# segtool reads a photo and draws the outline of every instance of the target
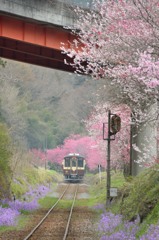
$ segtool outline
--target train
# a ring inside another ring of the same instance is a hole
[[[77,153],[71,153],[64,157],[64,158],[62,162],[62,168],[65,181],[82,181],[83,178],[85,173],[86,163],[85,158],[79,154]]]

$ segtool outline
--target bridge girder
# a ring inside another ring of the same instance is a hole
[[[31,22],[27,19],[20,19],[15,17],[2,15],[0,14],[0,55],[1,57],[28,63],[61,70],[72,72],[75,70],[69,65],[64,64],[64,59],[70,62],[71,60],[66,55],[62,54],[61,49],[61,43],[65,43],[65,46],[69,48],[70,44],[76,37],[69,31],[61,27],[50,25],[46,25],[40,22]]]

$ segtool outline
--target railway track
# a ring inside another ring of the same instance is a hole
[[[68,184],[66,188],[64,190],[62,194],[56,202],[49,210],[41,220],[30,232],[23,240],[51,240],[66,240],[68,235],[69,229],[70,224],[74,206],[76,199],[79,187],[79,184]],[[69,210],[60,209],[56,209],[61,199],[63,199],[66,194],[70,196],[69,198],[71,198],[72,202],[71,206]],[[64,224],[61,224],[61,220],[62,222]]]

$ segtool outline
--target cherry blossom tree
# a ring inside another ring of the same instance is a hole
[[[122,98],[124,98],[124,102],[128,103],[132,110],[134,115],[133,117],[140,123],[142,122],[145,123],[153,119],[157,119],[158,111],[157,111],[152,115],[149,108],[159,100],[158,95],[159,97],[159,60],[152,57],[151,53],[147,52],[143,53],[137,53],[137,61],[135,65],[130,64],[127,66],[120,66],[116,67],[112,70],[112,74],[114,77],[114,82],[120,82],[120,91],[122,94]]]
[[[159,76],[158,67],[159,57],[158,52],[159,44],[159,4],[157,0],[120,0],[116,1],[112,0],[95,0],[92,8],[90,11],[86,11],[79,8],[76,9],[77,19],[73,32],[77,37],[69,49],[64,46],[62,48],[64,53],[73,59],[73,67],[75,67],[77,73],[81,73],[88,74],[97,79],[104,78],[107,86],[107,84],[112,84],[116,90],[110,101],[117,104],[125,104],[129,106],[138,129],[144,124],[144,125],[154,121],[154,127],[156,127],[156,121],[158,118],[158,110],[156,107],[152,114],[152,110],[153,106],[158,104],[158,93]],[[144,136],[145,142],[143,149],[146,149],[146,140]],[[142,158],[147,155],[143,153]]]
[[[73,63],[65,63],[74,66],[77,73],[82,73],[90,75],[94,78],[99,79],[105,79],[106,84],[111,84],[116,90],[110,101],[115,105],[110,107],[116,113],[120,115],[122,119],[122,126],[120,134],[116,134],[116,139],[112,144],[112,166],[117,167],[121,167],[123,163],[129,161],[130,137],[130,112],[132,112],[133,117],[138,125],[157,119],[159,113],[151,114],[150,107],[158,101],[159,69],[158,51],[159,23],[159,5],[157,0],[120,0],[116,1],[112,0],[95,0],[91,10],[87,11],[80,8],[75,9],[77,20],[73,32],[76,36],[74,42],[69,49],[64,46],[62,47],[63,53],[73,59]],[[71,136],[65,140],[64,145],[52,150],[47,150],[47,156],[50,161],[61,163],[64,156],[71,152],[77,152],[83,155],[86,159],[88,166],[92,169],[99,164],[105,164],[106,154],[106,145],[101,136],[103,123],[107,117],[108,104],[99,104],[95,110],[87,121],[87,128],[91,137],[93,136],[94,140],[89,137]],[[133,146],[139,151],[138,146]]]
[[[34,164],[36,166],[44,166],[45,164],[46,156],[45,152],[40,149],[33,149],[29,151],[31,152],[29,153],[33,154],[34,158],[34,162],[31,163]]]
[[[149,23],[144,20],[141,15],[141,10],[135,5],[133,1],[119,0],[121,1],[105,0],[98,0],[94,2],[93,9],[88,12],[79,8],[76,9],[77,19],[74,32],[78,37],[78,41],[76,38],[73,44],[70,49],[63,48],[64,52],[70,57],[74,59],[74,65],[78,72],[83,72],[89,74],[91,74],[96,77],[101,76],[107,76],[110,69],[117,65],[126,64],[134,61],[133,55],[136,49],[145,50],[150,45],[150,41],[153,36],[153,30]]]
[[[95,169],[100,163],[104,168],[106,164],[106,163],[105,159],[102,154],[100,149],[97,144],[95,140],[88,136],[72,135],[65,139],[64,144],[54,149],[48,149],[47,152],[47,160],[48,160],[53,163],[56,163],[61,164],[64,157],[70,153],[78,153],[83,156],[85,157],[86,162],[87,166],[91,169]],[[35,155],[40,157],[40,158],[44,160],[44,156],[45,157],[43,153],[40,154],[39,151],[36,151],[34,150]]]
[[[119,103],[124,103],[130,106],[135,115],[134,117],[143,116],[144,119],[146,114],[143,110],[155,102],[157,94],[155,94],[154,85],[157,87],[158,60],[158,56],[155,51],[158,47],[159,26],[158,23],[159,3],[155,0],[149,1],[139,0],[129,0],[131,1],[121,0],[117,1],[111,0],[97,0],[90,11],[86,11],[79,8],[75,10],[78,19],[76,23],[74,33],[79,37],[74,42],[70,49],[62,48],[65,54],[72,58],[74,62],[72,65],[76,68],[76,72],[88,74],[98,79],[102,77],[108,82],[116,87],[118,85],[120,90],[116,96],[115,100]],[[141,64],[143,69],[140,73]],[[149,63],[152,65],[148,67]],[[147,69],[145,74],[145,68]]]
[[[104,159],[106,159],[107,154],[106,141],[103,140],[103,136],[102,135],[103,131],[102,126],[103,128],[103,123],[107,123],[105,125],[104,132],[105,138],[107,137],[108,133],[108,110],[111,109],[112,113],[116,114],[120,116],[122,120],[121,123],[121,128],[120,132],[116,134],[115,139],[116,140],[111,142],[111,167],[115,169],[123,169],[125,165],[129,163],[130,159],[130,122],[131,118],[130,114],[131,114],[130,108],[125,105],[117,106],[112,105],[104,103],[106,104],[103,104],[97,105],[94,112],[86,122],[86,127],[89,133],[89,135],[96,139],[96,143],[102,154]]]

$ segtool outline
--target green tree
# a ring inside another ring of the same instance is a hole
[[[10,144],[11,142],[9,134],[7,129],[5,125],[4,124],[0,124],[0,196],[1,198],[5,197],[9,197],[10,193],[10,183],[11,173],[10,164],[10,160],[12,153],[11,155]]]

